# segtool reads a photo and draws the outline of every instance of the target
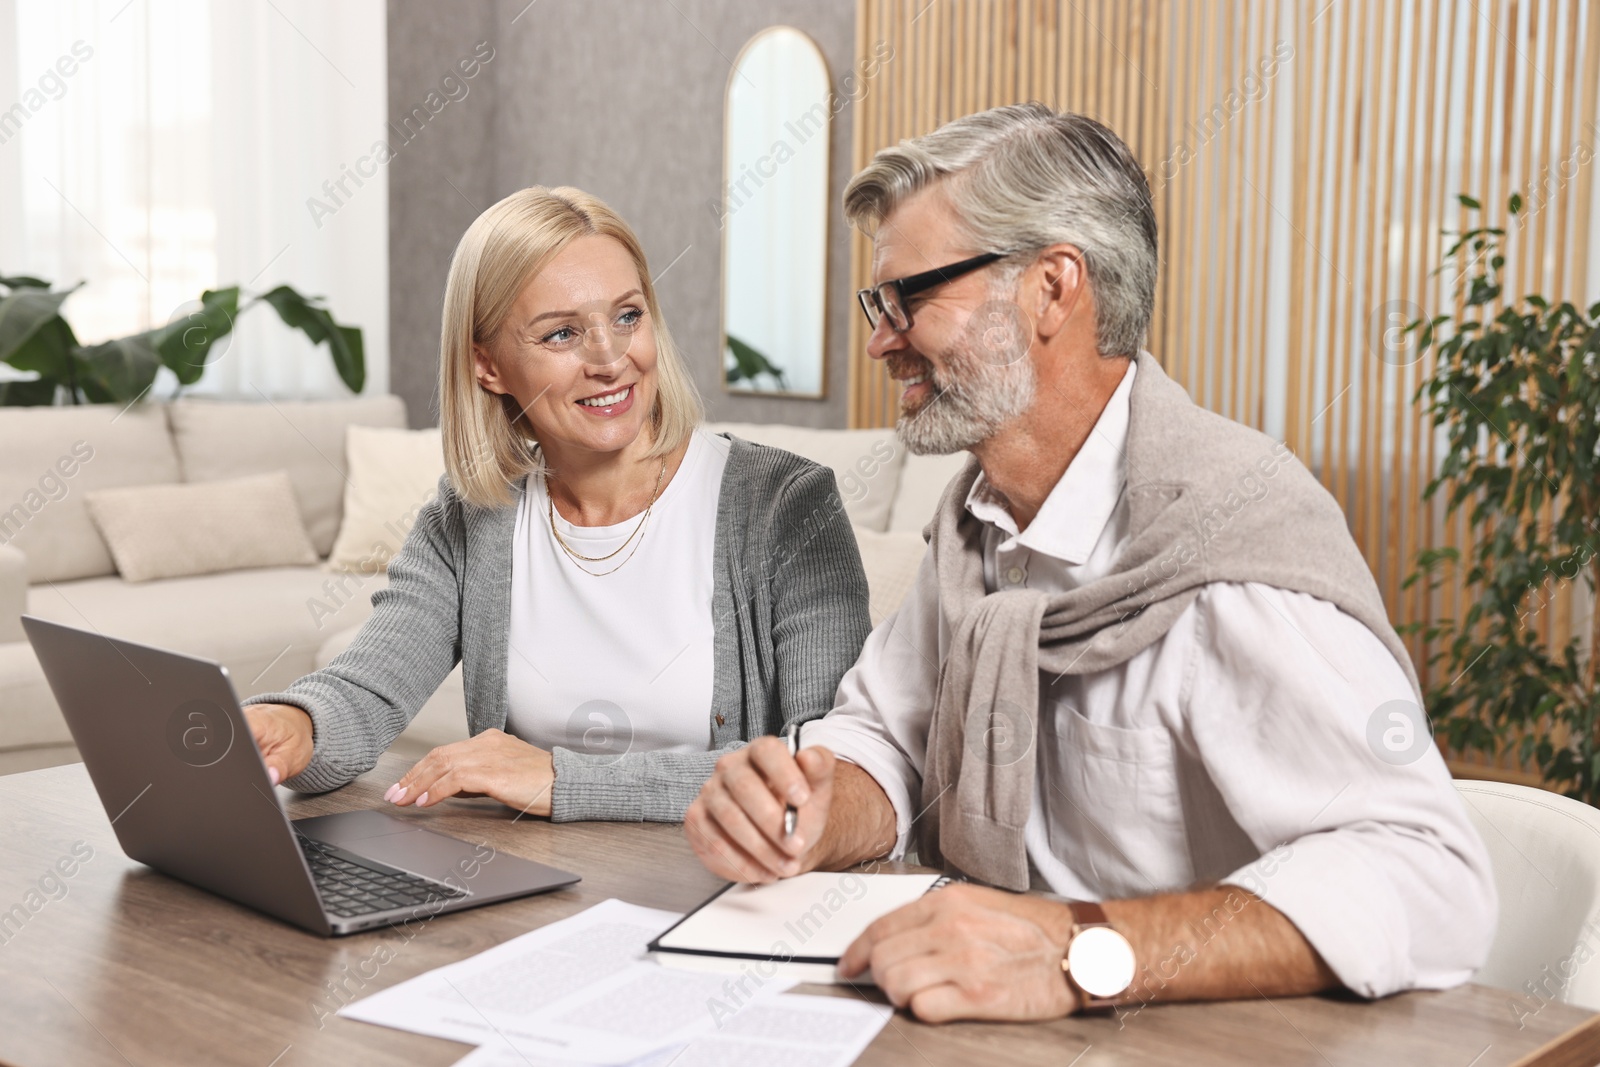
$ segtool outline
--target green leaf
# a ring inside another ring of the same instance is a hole
[[[763,374],[769,375],[776,380],[780,388],[786,388],[784,372],[769,361],[765,355],[749,344],[731,335],[726,336],[727,347],[734,360],[735,366],[730,368],[728,381],[732,382],[742,380],[753,381]]]
[[[77,366],[77,383],[92,402],[127,403],[139,397],[151,386],[161,365],[171,369],[182,386],[192,384],[202,376],[209,352],[217,340],[232,330],[238,302],[238,287],[202,293],[200,309],[157,328],[90,346],[77,346],[72,353]]]
[[[71,353],[79,344],[68,323],[58,315],[45,321],[34,334],[13,352],[8,362],[17,369],[36,372],[43,379],[70,386],[74,374]]]
[[[30,381],[12,381],[0,382],[0,406],[40,406],[53,404],[57,386],[55,380],[41,378]]]
[[[1507,204],[1508,210],[1511,215],[1516,215],[1520,213],[1524,201],[1522,196],[1519,192],[1515,192],[1510,195]]]
[[[1422,549],[1418,554],[1418,564],[1425,568],[1430,568],[1442,562],[1458,562],[1460,558],[1460,552],[1457,548],[1449,546]]]
[[[345,385],[354,393],[359,393],[364,385],[364,346],[360,328],[338,324],[327,310],[318,305],[319,298],[306,298],[287,285],[280,285],[259,298],[271,304],[285,324],[304,333],[315,344],[328,344],[336,369]]]
[[[1472,209],[1481,209],[1481,203],[1476,199],[1466,194],[1462,193],[1457,196],[1459,203],[1463,206]]]
[[[76,349],[72,355],[78,366],[77,381],[92,403],[122,403],[134,400],[150,387],[161,364],[154,342],[161,331],[155,330]]]
[[[231,332],[238,314],[239,286],[217,290],[207,290],[201,294],[201,307],[155,331],[153,346],[162,364],[172,370],[181,385],[191,385],[202,376],[212,348],[217,341]]]
[[[0,286],[12,289],[35,288],[48,290],[51,286],[50,282],[35,277],[22,275],[7,277],[0,277]]]
[[[0,360],[22,370],[34,370],[47,377],[64,378],[70,374],[68,339],[72,334],[59,313],[60,306],[77,288],[52,292],[29,287],[16,290],[0,298]]]

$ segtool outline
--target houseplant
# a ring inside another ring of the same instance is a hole
[[[1450,547],[1423,550],[1406,585],[1425,579],[1432,589],[1451,568],[1462,574],[1470,605],[1458,619],[1443,620],[1422,629],[1440,671],[1429,695],[1431,711],[1446,742],[1457,751],[1510,752],[1541,773],[1547,785],[1588,803],[1600,802],[1600,609],[1563,644],[1541,639],[1537,626],[1563,583],[1582,582],[1592,595],[1600,585],[1600,330],[1600,303],[1585,309],[1532,294],[1505,301],[1501,311],[1488,315],[1503,292],[1503,228],[1482,226],[1460,233],[1445,258],[1457,271],[1464,311],[1413,322],[1421,353],[1434,348],[1436,362],[1416,394],[1447,441],[1440,469],[1425,490],[1426,500],[1443,489],[1450,516],[1465,509],[1476,536],[1466,555]],[[1513,194],[1506,207],[1514,220],[1523,209],[1522,197]],[[1462,195],[1463,208],[1479,211],[1479,201]]]
[[[750,382],[752,387],[757,386],[757,380],[763,375],[771,377],[780,391],[788,387],[784,371],[776,366],[761,352],[753,346],[731,335],[726,335],[727,351],[731,360],[726,370],[726,382],[731,385],[741,381]]]
[[[239,313],[261,302],[272,307],[287,326],[301,331],[315,344],[327,343],[340,379],[357,394],[364,384],[364,349],[360,328],[338,324],[317,298],[304,296],[285,284],[240,303],[241,289],[237,286],[203,292],[195,310],[153,330],[91,345],[82,345],[61,313],[61,305],[79,286],[54,291],[48,281],[28,276],[0,277],[0,361],[20,371],[37,373],[33,380],[0,382],[0,405],[47,405],[62,400],[68,403],[130,403],[146,392],[162,365],[173,372],[181,388],[199,380],[215,343],[230,332]]]

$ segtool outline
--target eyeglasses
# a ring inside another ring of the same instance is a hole
[[[858,300],[871,328],[876,329],[881,318],[887,317],[894,331],[903,333],[911,328],[913,319],[907,303],[910,297],[942,284],[953,280],[1003,258],[1010,253],[988,252],[959,262],[910,276],[881,283],[875,287],[862,289],[857,292]]]

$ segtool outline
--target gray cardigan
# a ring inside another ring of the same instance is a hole
[[[552,816],[556,821],[587,819],[680,821],[722,753],[793,723],[820,717],[831,708],[838,682],[859,654],[870,628],[867,585],[853,533],[829,469],[787,452],[733,438],[721,484],[714,543],[714,670],[708,752],[649,752],[591,755],[555,747]],[[388,586],[372,595],[373,613],[349,647],[322,669],[299,679],[285,691],[258,695],[242,703],[288,703],[305,709],[315,725],[314,756],[307,769],[284,784],[308,793],[335,789],[370,769],[458,662],[462,663],[469,732],[505,727],[512,543],[518,502],[492,510],[468,505],[455,494],[446,475],[388,568]]]

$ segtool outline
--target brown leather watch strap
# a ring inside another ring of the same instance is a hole
[[[1112,1012],[1116,1006],[1114,1000],[1095,997],[1080,987],[1071,972],[1068,962],[1072,942],[1085,928],[1097,926],[1111,926],[1110,919],[1099,902],[1070,900],[1066,902],[1073,917],[1074,925],[1061,961],[1063,977],[1078,1000],[1080,1013],[1090,1014]]]
[[[1067,903],[1073,916],[1075,927],[1103,924],[1108,924],[1109,920],[1102,906],[1098,902],[1082,901],[1071,901]]]

